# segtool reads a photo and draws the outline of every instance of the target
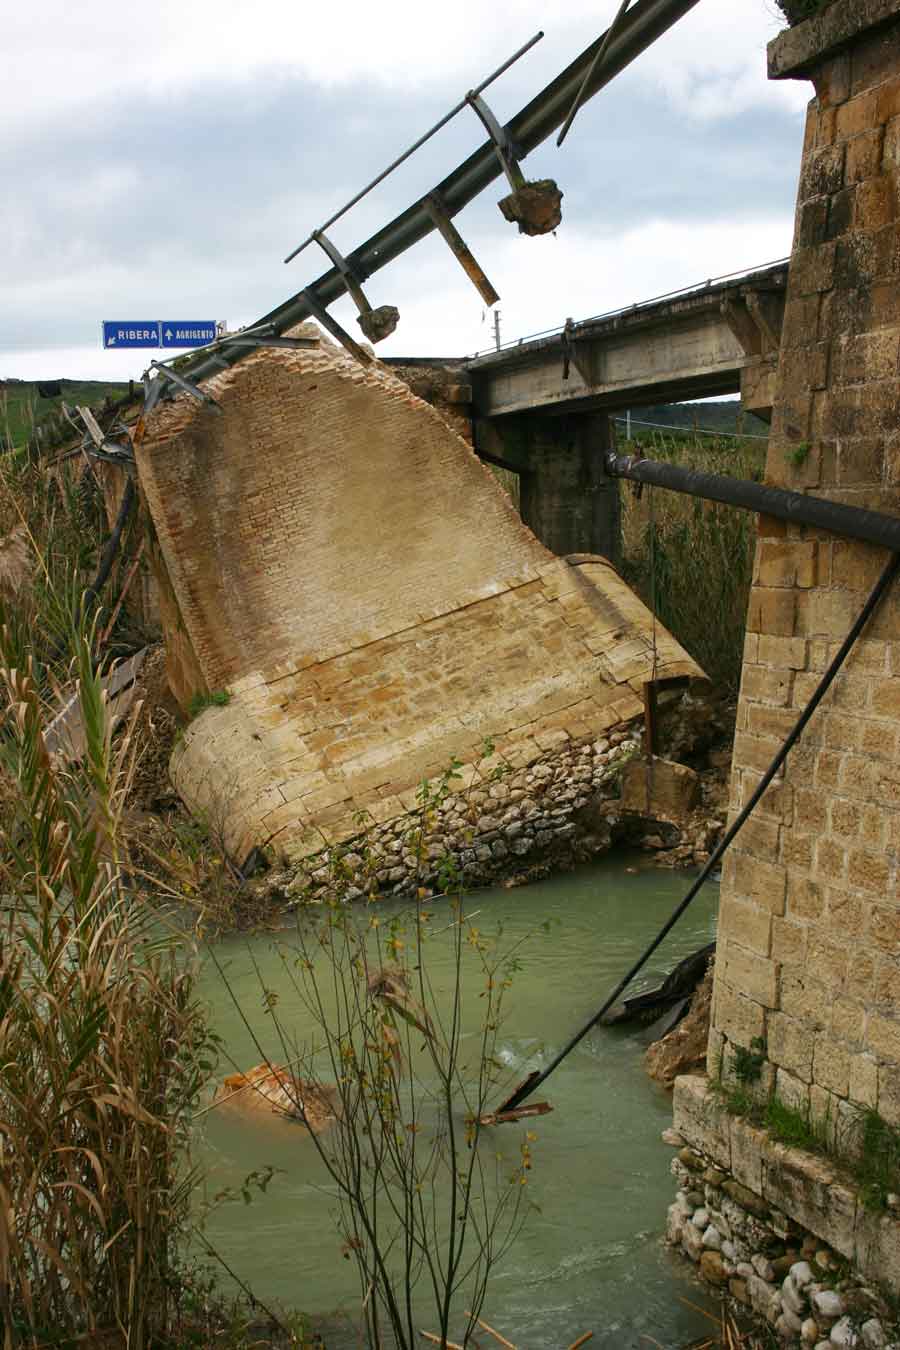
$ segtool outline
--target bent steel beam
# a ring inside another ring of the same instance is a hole
[[[597,93],[697,4],[699,0],[637,0],[616,30],[586,84],[581,103]],[[605,32],[506,124],[506,130],[523,157],[544,141],[562,124],[606,40]],[[357,277],[364,281],[433,231],[436,224],[421,198],[346,257]],[[448,215],[453,216],[502,173],[492,140],[488,140],[436,187]],[[339,268],[334,267],[258,321],[271,324],[276,336],[311,316],[308,299],[311,292],[323,308],[344,294],[347,288]],[[202,353],[191,369],[193,379],[200,379],[217,369]],[[228,359],[239,359],[239,351],[229,350]]]

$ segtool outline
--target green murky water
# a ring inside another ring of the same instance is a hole
[[[680,1347],[709,1329],[709,1322],[679,1301],[703,1297],[661,1241],[674,1187],[668,1168],[672,1151],[660,1142],[660,1133],[671,1121],[671,1097],[646,1078],[641,1062],[645,1038],[638,1029],[593,1029],[541,1090],[556,1109],[532,1124],[538,1136],[528,1193],[537,1210],[492,1280],[483,1316],[526,1350],[558,1350],[590,1328],[596,1347]],[[542,934],[525,950],[523,971],[517,975],[499,1043],[513,1083],[548,1060],[598,1005],[682,897],[686,878],[617,859],[513,891],[481,891],[468,896],[466,908],[485,929],[502,920],[507,940],[530,931],[547,919],[553,920],[550,936]],[[230,1202],[210,1219],[208,1236],[259,1297],[325,1316],[359,1303],[355,1267],[342,1259],[324,1170],[301,1127],[278,1120],[238,1120],[215,1111],[203,1118],[202,1160],[209,1170],[209,1191],[238,1186],[250,1170],[270,1165],[283,1169],[266,1194],[247,1206]],[[256,966],[268,986],[282,989],[281,1014],[301,1041],[306,1025],[295,995],[287,986],[271,936],[224,940],[217,949],[236,991],[273,1060],[280,1055],[262,1007]],[[651,985],[677,961],[713,938],[718,888],[710,884],[662,947],[637,987]],[[203,976],[203,992],[214,1008],[213,1023],[242,1069],[261,1058],[210,963]],[[438,987],[452,977],[448,943],[431,948],[430,967]],[[495,1132],[514,1161],[522,1130],[508,1125]]]

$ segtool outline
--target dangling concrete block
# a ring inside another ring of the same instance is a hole
[[[651,616],[608,563],[597,557],[571,562],[552,556],[523,525],[495,478],[441,416],[377,363],[364,368],[326,341],[311,350],[263,349],[206,386],[223,408],[219,417],[186,397],[155,410],[138,454],[140,478],[160,546],[152,552],[163,568],[176,693],[187,706],[189,678],[228,699],[193,719],[172,758],[173,779],[188,807],[203,814],[239,860],[257,845],[296,859],[359,832],[359,812],[380,823],[414,810],[418,786],[457,759],[464,786],[490,737],[497,757],[520,769],[570,741],[593,740],[642,713],[642,686],[654,670]],[[690,656],[657,624],[656,676],[701,675]]]
[[[633,760],[623,769],[621,807],[624,812],[680,823],[684,821],[698,804],[700,795],[700,781],[696,772],[687,766],[655,756],[648,759]]]

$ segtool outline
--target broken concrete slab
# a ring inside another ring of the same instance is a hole
[[[550,233],[561,224],[561,202],[564,195],[553,179],[531,181],[509,194],[498,202],[499,209],[507,220],[518,225],[519,232],[533,237]]]

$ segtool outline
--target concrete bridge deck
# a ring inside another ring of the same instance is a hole
[[[568,324],[561,330],[475,357],[466,363],[476,417],[485,419],[538,411],[561,414],[630,407],[741,392],[746,409],[765,415],[770,408],[789,266],[783,260],[767,267],[600,317]]]

